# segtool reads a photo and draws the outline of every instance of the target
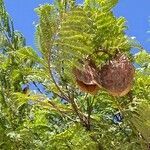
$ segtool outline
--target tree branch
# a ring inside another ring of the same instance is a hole
[[[41,94],[44,94],[37,85],[35,81],[32,81],[34,85]]]

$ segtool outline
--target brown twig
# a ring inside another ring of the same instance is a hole
[[[37,89],[41,94],[44,94],[40,89],[36,83],[37,82],[33,81],[32,82]]]
[[[81,111],[80,111],[78,106],[74,99],[71,99],[71,103],[72,107],[74,110],[76,114],[79,118],[83,126],[84,124],[84,127],[86,123],[85,122],[85,117]]]

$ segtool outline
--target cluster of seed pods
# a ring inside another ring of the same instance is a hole
[[[83,66],[84,67],[80,69],[75,67],[73,70],[73,74],[75,75],[76,82],[82,91],[92,94],[96,94],[101,88],[105,89],[108,93],[114,96],[120,97],[125,95],[131,90],[134,76],[134,66],[125,54],[124,54],[119,53],[115,55],[115,57],[108,61],[105,65],[100,68],[96,67],[94,61],[90,60],[86,60]]]

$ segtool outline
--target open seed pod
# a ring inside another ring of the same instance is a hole
[[[79,69],[75,67],[74,69],[73,67],[73,73],[75,76],[77,85],[79,86],[82,91],[92,94],[96,94],[100,88],[96,83],[95,81],[97,69],[96,66],[92,60],[87,60],[89,61],[85,61],[83,67],[84,68]]]
[[[134,67],[132,63],[129,60],[124,54],[118,53],[116,56],[105,65],[102,67],[99,73],[100,75],[101,83],[102,87],[104,87],[111,95],[116,96],[123,96],[127,94],[131,89],[134,75]]]
[[[83,82],[76,79],[76,82],[78,86],[79,86],[82,91],[92,94],[96,94],[99,90],[100,89],[97,84],[93,83],[94,84],[86,84]]]

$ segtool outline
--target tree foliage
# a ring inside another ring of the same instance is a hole
[[[116,18],[113,14],[112,9],[119,2],[116,0],[85,0],[82,5],[77,4],[74,0],[56,1],[52,4],[48,4],[42,5],[35,9],[39,19],[36,28],[36,41],[37,51],[26,45],[24,36],[19,32],[14,30],[13,23],[5,8],[2,0],[0,0],[0,134],[0,149],[10,149],[14,150],[19,149],[40,149],[85,150],[108,150],[142,150],[148,150],[150,146],[150,119],[149,115],[150,111],[150,57],[149,53],[130,37],[125,34],[126,28],[126,19],[123,17]],[[83,68],[81,61],[83,61],[89,56],[95,61],[96,65],[100,68],[106,64],[108,60],[112,59],[118,51],[125,54],[134,64],[136,68],[133,86],[130,92],[126,95],[122,97],[113,97],[103,87],[95,96],[81,91],[77,85],[72,71],[73,67]],[[137,54],[131,54],[132,47],[140,50]],[[37,90],[33,91],[28,87],[34,86]]]

